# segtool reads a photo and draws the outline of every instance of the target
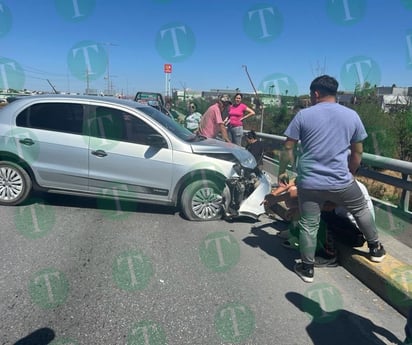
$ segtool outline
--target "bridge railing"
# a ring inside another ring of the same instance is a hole
[[[359,169],[358,174],[365,177],[400,189],[401,193],[399,203],[398,205],[394,205],[401,211],[411,214],[412,207],[411,202],[412,180],[411,181],[412,171],[412,163],[404,161],[372,154],[368,153],[363,153],[361,168]],[[258,132],[255,135],[269,144],[272,150],[280,150],[286,137],[282,136]],[[273,163],[276,167],[278,161],[272,157],[265,156],[265,161]],[[389,175],[388,176],[387,171],[394,172],[400,177]]]

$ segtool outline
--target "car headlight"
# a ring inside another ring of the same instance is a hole
[[[244,159],[240,162],[242,166],[246,168],[251,169],[255,168],[257,164],[255,159],[253,155],[250,154],[247,158]]]

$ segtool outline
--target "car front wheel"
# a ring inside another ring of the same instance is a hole
[[[229,202],[228,188],[223,189],[218,187],[217,184],[209,180],[200,180],[190,183],[183,191],[181,201],[182,212],[188,220],[203,221],[220,219],[223,214],[224,206]]]
[[[10,162],[0,161],[0,205],[16,205],[20,204],[25,201],[29,194],[32,187],[31,179],[25,170],[16,164]]]

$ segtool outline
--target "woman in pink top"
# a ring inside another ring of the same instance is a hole
[[[237,93],[234,97],[234,104],[230,105],[228,112],[229,118],[229,122],[228,127],[229,131],[229,136],[232,142],[240,146],[243,135],[243,125],[242,121],[249,117],[255,115],[255,111],[250,108],[242,102],[243,95],[241,93]]]

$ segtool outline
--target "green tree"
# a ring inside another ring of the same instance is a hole
[[[412,161],[412,110],[410,109],[407,111],[402,111],[392,114],[393,120],[392,122],[397,140],[397,146],[398,150],[397,154],[397,158],[401,160],[408,161]]]
[[[397,152],[396,132],[393,126],[393,121],[389,115],[382,111],[381,100],[376,93],[376,87],[373,87],[367,81],[362,87],[358,85],[355,90],[352,108],[358,113],[362,120],[368,134],[368,138],[364,142],[364,152],[387,157],[394,157]]]

